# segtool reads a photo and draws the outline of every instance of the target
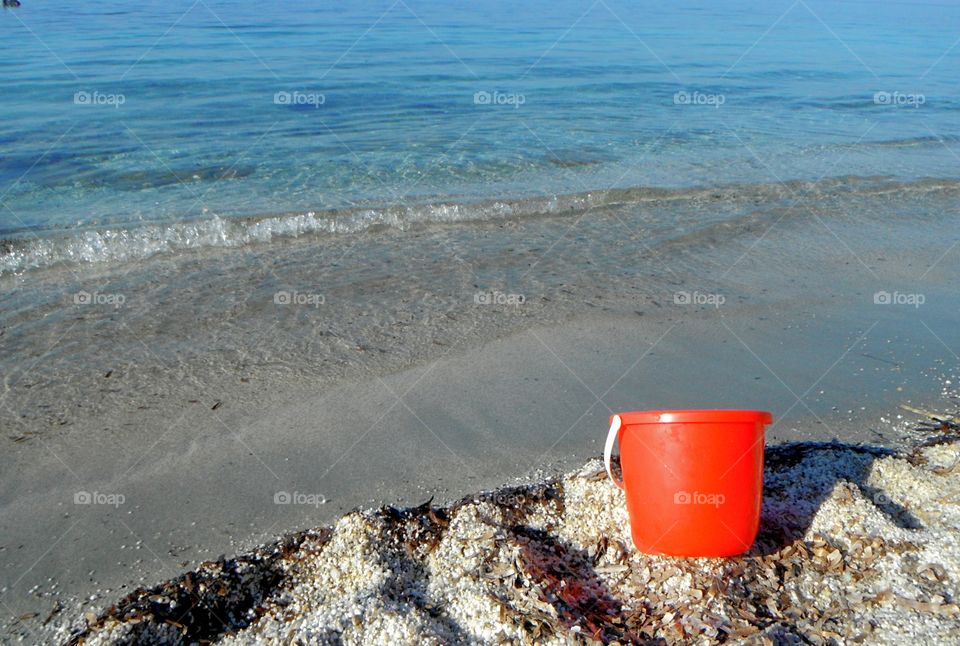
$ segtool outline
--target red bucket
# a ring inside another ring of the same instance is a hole
[[[625,491],[633,541],[638,550],[647,553],[692,557],[716,557],[736,555],[747,551],[754,542],[759,527],[763,480],[764,428],[773,421],[769,412],[746,410],[664,410],[613,414],[605,448],[605,462],[610,479]],[[610,467],[613,446],[619,439],[623,483],[615,478]]]

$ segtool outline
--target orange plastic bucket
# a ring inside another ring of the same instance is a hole
[[[638,550],[647,553],[681,556],[729,556],[746,552],[754,541],[759,527],[763,480],[764,428],[773,421],[769,412],[746,410],[663,410],[613,414],[605,448],[605,461],[609,478],[625,491],[633,541]],[[617,481],[610,468],[613,446],[619,439],[623,482]]]

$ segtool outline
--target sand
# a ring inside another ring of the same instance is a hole
[[[685,242],[639,252],[653,222],[664,227],[653,206],[590,214],[576,229],[564,218],[518,219],[502,225],[427,228],[366,237],[341,264],[342,240],[303,239],[279,245],[153,259],[136,267],[94,268],[65,282],[57,272],[29,280],[0,279],[0,369],[2,373],[0,473],[0,641],[35,642],[58,622],[96,612],[139,587],[151,587],[223,554],[243,554],[297,529],[331,525],[355,508],[418,504],[432,496],[437,507],[447,507],[469,493],[569,472],[599,453],[610,411],[670,407],[756,407],[774,412],[769,443],[828,439],[896,448],[902,440],[899,423],[916,417],[896,408],[900,402],[935,408],[942,380],[953,379],[960,340],[955,290],[958,268],[952,242],[926,220],[928,210],[954,212],[955,198],[935,204],[904,197],[892,212],[884,199],[844,201],[834,196],[822,203],[829,231],[807,211],[751,203],[739,224],[675,231]],[[276,307],[274,289],[322,285],[329,308]],[[73,304],[73,293],[89,286],[130,295],[123,308],[89,309]],[[524,305],[480,305],[474,299],[481,288],[525,293]],[[923,307],[875,303],[877,290],[924,293]],[[723,294],[723,306],[675,303],[680,294]],[[122,504],[76,504],[84,492],[106,501],[123,495]],[[275,504],[281,491],[307,498],[310,504]],[[457,262],[426,262],[424,254],[447,259],[454,249]]]
[[[846,443],[794,443],[767,449],[763,516],[759,539],[745,556],[725,559],[680,559],[640,554],[631,545],[623,493],[607,480],[599,459],[562,477],[473,495],[449,506],[385,507],[348,513],[331,526],[293,534],[234,558],[217,560],[155,587],[137,591],[99,613],[75,618],[56,635],[71,644],[186,643],[250,644],[489,643],[788,643],[943,644],[960,632],[960,425],[929,422],[909,434],[911,446],[898,451]]]
[[[438,505],[517,479],[559,474],[577,467],[601,451],[610,408],[748,406],[773,410],[777,421],[767,435],[771,443],[809,439],[892,444],[900,434],[879,418],[915,417],[895,407],[903,401],[936,406],[940,369],[924,374],[941,348],[927,330],[913,330],[882,309],[883,320],[820,381],[802,404],[709,312],[702,320],[689,313],[650,352],[642,356],[673,323],[648,316],[594,318],[533,330],[409,370],[325,389],[291,388],[269,403],[246,400],[245,384],[221,393],[223,406],[169,402],[168,409],[125,412],[127,433],[114,434],[106,424],[75,429],[61,442],[28,443],[1,459],[0,568],[2,611],[7,618],[34,616],[2,631],[1,642],[38,630],[51,611],[64,605],[63,615],[94,611],[139,586],[151,586],[221,554],[239,554],[286,532],[332,523],[355,507],[418,504],[435,494]],[[875,320],[826,308],[776,313],[743,308],[721,312],[724,324],[759,354],[798,396],[823,375]],[[75,505],[77,491],[124,494],[123,505]],[[314,494],[326,504],[274,504],[279,491]],[[948,328],[932,314],[927,321],[942,336]],[[810,416],[808,405],[824,423]]]

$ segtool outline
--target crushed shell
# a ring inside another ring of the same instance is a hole
[[[763,514],[759,539],[746,555],[723,559],[677,559],[640,554],[631,545],[623,493],[606,479],[602,464],[594,460],[580,470],[556,480],[469,497],[449,507],[384,508],[347,514],[332,527],[300,533],[236,558],[206,563],[196,570],[148,590],[139,590],[101,613],[75,619],[64,640],[72,645],[141,644],[420,644],[489,643],[520,644],[616,643],[703,644],[937,644],[960,634],[960,471],[956,427],[932,429],[933,439],[901,452],[837,444],[797,444],[767,449]]]

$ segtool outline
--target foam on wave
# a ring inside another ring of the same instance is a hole
[[[404,229],[415,225],[492,221],[523,217],[579,215],[591,209],[654,202],[778,199],[801,193],[822,196],[916,191],[923,192],[960,189],[960,181],[951,179],[925,179],[909,182],[895,181],[888,177],[835,177],[821,180],[692,188],[635,187],[554,196],[467,203],[443,202],[415,205],[344,209],[249,217],[225,217],[217,215],[200,220],[42,235],[27,230],[15,238],[0,241],[0,275],[60,265],[135,261],[159,254],[212,247],[236,247],[310,235],[349,235],[382,228]]]

